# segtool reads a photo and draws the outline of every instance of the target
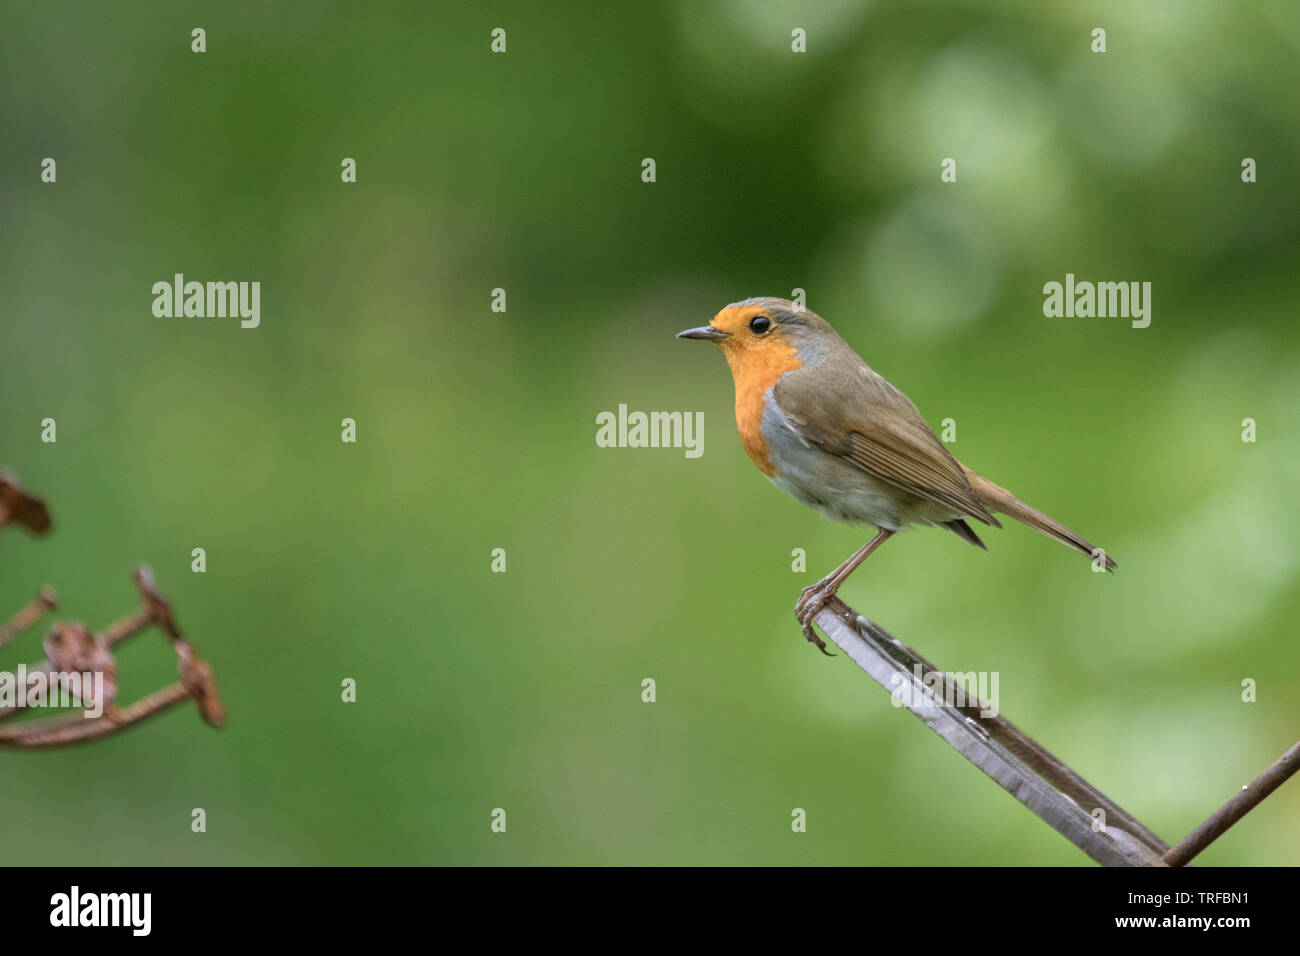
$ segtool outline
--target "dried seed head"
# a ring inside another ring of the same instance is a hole
[[[211,726],[218,727],[223,725],[225,717],[224,708],[218,696],[214,675],[210,666],[198,656],[189,642],[184,640],[178,640],[175,644],[178,660],[178,671],[182,684],[197,703],[202,719]]]
[[[34,534],[43,535],[51,528],[51,522],[47,507],[41,499],[26,492],[18,485],[16,477],[11,472],[0,473],[0,516],[21,524]]]
[[[90,633],[81,621],[62,621],[55,623],[42,642],[43,650],[53,672],[60,675],[60,683],[66,688],[69,674],[99,673],[103,675],[104,704],[109,704],[116,699],[118,687],[116,664],[112,654],[103,640]],[[88,707],[97,703],[93,698],[93,687],[82,686],[82,700]]]
[[[141,564],[135,571],[133,576],[145,606],[154,622],[173,640],[180,640],[180,633],[175,621],[170,603],[156,588],[151,567]]]

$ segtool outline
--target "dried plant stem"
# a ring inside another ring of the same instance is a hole
[[[150,608],[146,607],[109,625],[101,631],[100,635],[109,647],[115,646],[143,631],[155,621]]]
[[[79,713],[32,721],[9,728],[0,728],[0,745],[18,748],[49,748],[82,742],[106,736],[138,724],[165,711],[189,698],[189,693],[181,683],[177,682],[147,696],[120,711],[108,712],[97,718],[88,718]]]
[[[191,697],[195,701],[200,717],[213,728],[223,726],[225,715],[210,666],[198,656],[190,642],[181,636],[169,601],[157,590],[150,569],[141,565],[133,575],[141,597],[140,609],[110,625],[95,637],[79,622],[57,622],[44,641],[47,658],[27,667],[28,674],[44,673],[53,684],[58,672],[94,671],[111,684],[101,717],[86,717],[87,703],[84,699],[80,711],[0,728],[0,747],[40,748],[60,746],[105,737],[156,715]],[[116,665],[110,649],[153,625],[161,629],[176,654],[180,680],[120,710],[113,699],[116,691]],[[47,589],[34,601],[19,611],[0,630],[0,646],[56,605],[54,592]],[[26,688],[12,704],[0,708],[0,723],[29,710]]]
[[[6,622],[0,626],[0,648],[10,642],[20,632],[33,624],[49,611],[57,606],[57,593],[51,588],[45,587],[38,596],[18,611]]]

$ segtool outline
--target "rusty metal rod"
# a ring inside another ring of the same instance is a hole
[[[1300,769],[1300,743],[1299,741],[1251,783],[1164,855],[1164,861],[1169,866],[1182,866],[1186,864]]]
[[[957,694],[953,679],[889,633],[836,598],[817,614],[815,621],[846,655],[946,742],[1050,826],[1098,863],[1109,866],[1164,866],[1163,855],[1170,849],[1160,838],[1027,735],[974,697]],[[917,682],[916,673],[942,675],[942,695]]]

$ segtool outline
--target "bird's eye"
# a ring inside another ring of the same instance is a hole
[[[769,318],[763,315],[759,315],[752,319],[749,325],[750,330],[756,334],[760,335],[768,332],[772,324]]]

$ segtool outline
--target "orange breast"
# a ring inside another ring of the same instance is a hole
[[[734,377],[736,397],[735,408],[737,425],[744,450],[764,474],[771,477],[776,470],[769,456],[769,446],[761,431],[765,394],[784,373],[802,366],[795,349],[774,339],[761,344],[742,347],[730,347],[724,342],[723,349]]]

